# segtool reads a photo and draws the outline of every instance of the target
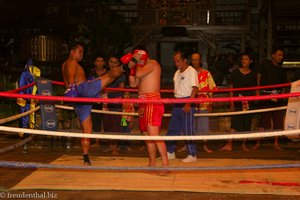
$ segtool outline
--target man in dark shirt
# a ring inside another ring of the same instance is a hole
[[[90,74],[88,78],[90,80],[92,80],[105,74],[107,70],[105,66],[105,58],[103,55],[99,54],[98,53],[95,57],[94,62],[94,66],[91,70]],[[95,132],[101,132],[102,130],[102,121],[103,115],[100,113],[93,113],[92,111],[91,115],[93,127],[92,125],[92,131]],[[102,110],[103,106],[103,104],[101,103],[93,103],[92,108],[93,109]],[[97,139],[95,139],[95,143],[90,147],[95,147],[100,146],[100,141],[97,137]]]
[[[287,79],[285,70],[282,68],[282,64],[284,56],[283,49],[277,48],[272,51],[271,60],[266,60],[261,63],[257,69],[258,73],[258,85],[264,86],[266,85],[270,85],[286,83]],[[260,117],[260,121],[258,126],[261,132],[267,129],[275,130],[278,129],[283,130],[284,110],[280,110],[278,111],[266,112],[262,113]],[[260,104],[262,108],[269,108],[283,106],[286,104],[284,100],[278,99],[270,99],[272,100],[261,101]],[[268,89],[260,91],[261,95],[269,95],[283,93],[283,88],[275,88],[273,89]],[[274,146],[276,150],[281,150],[278,141],[278,137],[275,137]],[[257,149],[261,143],[259,139],[257,143],[253,149]]]
[[[118,133],[122,132],[121,121],[122,117],[123,116],[119,115],[103,114],[103,126],[104,132],[113,132]],[[127,78],[125,74],[123,74],[107,86],[110,88],[125,88]],[[112,69],[117,68],[122,64],[117,56],[110,56],[108,63],[110,70],[114,70]],[[104,108],[105,110],[118,112],[122,112],[122,104],[106,104],[106,108]],[[110,144],[110,148],[106,150],[103,150],[106,152],[111,150],[113,155],[117,155],[119,154],[117,146],[118,141],[114,140],[112,140]],[[123,92],[117,91],[112,91],[107,93],[107,98],[122,98],[123,96]]]

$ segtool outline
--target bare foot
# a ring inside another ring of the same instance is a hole
[[[122,148],[118,147],[117,149],[119,152],[123,150],[124,151],[131,151],[134,150],[130,147],[126,147]]]
[[[91,162],[89,162],[85,161],[84,164],[84,166],[91,166]]]
[[[225,146],[218,150],[221,151],[232,151],[232,146],[227,145]]]
[[[112,151],[112,155],[119,155],[119,152],[117,150],[113,150],[115,151]]]
[[[208,153],[212,153],[213,151],[209,149],[205,144],[203,147],[204,151],[206,151]]]
[[[183,147],[177,150],[177,152],[185,152],[186,150],[186,146],[183,146]]]
[[[276,150],[282,151],[283,149],[277,144],[275,144],[274,147]]]
[[[113,150],[109,147],[109,148],[106,149],[102,151],[103,153],[107,153]]]
[[[140,149],[140,151],[144,151],[146,148],[146,146],[142,146]]]
[[[250,148],[253,150],[254,150],[258,149],[260,147],[260,143],[256,143],[254,147]]]
[[[246,147],[247,146],[243,144],[242,147],[243,151],[247,152],[251,151]]]
[[[166,176],[171,172],[167,170],[158,170],[160,171],[155,171],[155,174],[159,176]],[[150,164],[147,166],[151,167],[155,167],[155,163],[154,165],[150,165]],[[165,167],[169,167],[169,165],[164,165],[166,166],[162,166]]]
[[[91,145],[89,146],[91,147],[100,147],[100,144],[96,143],[95,143]]]

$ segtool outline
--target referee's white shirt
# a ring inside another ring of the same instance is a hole
[[[194,86],[198,87],[198,72],[191,66],[189,66],[185,71],[181,73],[180,70],[177,70],[174,75],[173,79],[174,83],[174,94],[175,98],[179,98],[188,97],[192,94],[192,91]]]

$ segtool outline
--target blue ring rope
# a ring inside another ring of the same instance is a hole
[[[214,166],[196,167],[149,167],[139,166],[135,167],[129,166],[87,166],[65,165],[59,165],[47,164],[32,162],[26,162],[6,161],[0,161],[0,167],[13,168],[20,168],[43,169],[61,169],[84,170],[91,170],[114,171],[212,171],[235,170],[251,170],[268,169],[291,168],[300,168],[300,163],[288,164],[281,164],[261,165],[236,166],[224,166],[218,167]]]

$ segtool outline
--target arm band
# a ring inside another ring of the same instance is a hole
[[[121,64],[121,68],[123,72],[129,73],[130,69],[128,65],[127,64],[123,64],[122,66]]]
[[[138,60],[133,57],[132,58],[130,61],[134,62],[136,65],[138,62]]]

